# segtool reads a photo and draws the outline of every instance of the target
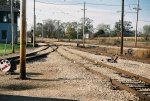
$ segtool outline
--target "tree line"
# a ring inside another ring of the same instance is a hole
[[[41,36],[42,34],[42,28],[43,26],[44,36],[45,37],[52,38],[56,38],[60,37],[72,39],[76,38],[76,34],[78,33],[79,34],[79,38],[82,38],[83,36],[83,18],[80,18],[82,19],[78,22],[63,22],[55,20],[49,19],[44,21],[44,23],[37,23],[36,30],[37,28],[36,35],[37,36]],[[87,33],[91,35],[89,36],[98,37],[106,37],[110,36],[114,37],[116,36],[120,36],[121,26],[121,21],[116,22],[113,28],[114,29],[111,29],[109,24],[99,24],[96,28],[95,30],[93,27],[93,20],[89,18],[85,18],[85,33]],[[135,30],[133,29],[132,22],[128,21],[124,21],[124,36],[134,36]],[[143,36],[147,42],[147,40],[150,40],[150,25],[147,25],[143,26],[143,32],[137,34],[140,36]],[[11,5],[11,0],[0,0],[0,5]],[[20,9],[20,0],[13,0],[14,6],[15,7],[19,9]]]
[[[83,18],[80,18],[82,19],[78,22],[62,22],[57,20],[47,19],[49,20],[44,20],[43,23],[37,23],[36,28],[36,36],[37,36],[41,37],[42,35],[42,30],[44,34],[43,35],[44,37],[51,38],[62,38],[75,39],[77,35],[78,32],[79,38],[82,38],[83,34]],[[93,32],[93,20],[89,18],[85,18],[85,33],[87,33],[92,34]],[[33,26],[31,29],[32,31]]]
[[[11,0],[0,0],[0,5],[11,5]],[[13,0],[13,3],[14,7],[20,9],[20,0]]]
[[[47,19],[49,20],[44,20],[43,23],[37,23],[36,30],[36,36],[42,36],[42,26],[43,28],[44,37],[51,38],[62,38],[75,39],[77,36],[77,32],[79,36],[79,38],[82,38],[83,36],[83,18],[81,18],[79,22],[62,22],[57,20]],[[109,24],[103,24],[105,23],[99,24],[94,30],[93,24],[93,20],[89,18],[85,18],[85,34],[89,34],[92,37],[114,37],[118,36],[119,37],[121,33],[121,20],[117,21],[112,29]],[[135,36],[135,30],[133,29],[132,22],[130,21],[124,21],[124,36],[126,37],[130,37]],[[146,39],[144,40],[150,40],[150,25],[145,25],[143,28],[143,32],[138,33],[138,36],[142,36]]]

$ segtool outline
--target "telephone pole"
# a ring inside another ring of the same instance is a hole
[[[83,47],[85,47],[85,10],[88,10],[86,9],[85,8],[85,1],[84,4],[84,9],[80,9],[84,11],[84,15],[83,22]]]
[[[11,25],[12,37],[12,53],[16,52],[14,50],[14,15],[13,4],[13,0],[11,0]]]
[[[35,15],[35,0],[34,1],[34,9],[33,22],[33,47],[35,47],[35,31],[36,33],[35,28],[36,30],[35,25],[36,23],[35,18],[36,20]]]
[[[123,43],[124,31],[124,0],[122,0],[122,8],[121,21],[121,49],[120,54],[123,55]]]
[[[79,31],[78,26],[78,21],[77,23],[77,47],[79,47],[79,32],[78,29]]]
[[[58,23],[57,35],[58,43],[60,41],[60,37],[59,28],[60,20],[58,20],[57,25]]]
[[[20,7],[20,79],[24,80],[25,78],[26,80],[26,0],[21,0],[20,3],[21,4]]]
[[[138,28],[138,24],[139,14],[139,10],[143,10],[139,8],[139,0],[137,0],[137,8],[133,8],[133,9],[137,10],[137,15],[136,24],[135,37],[135,47],[137,47],[137,38]]]
[[[43,19],[42,26],[42,41],[43,41],[44,29],[44,21]]]

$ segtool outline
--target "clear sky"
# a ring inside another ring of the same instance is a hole
[[[80,9],[83,9],[83,4],[85,1],[86,5],[86,17],[88,17],[93,20],[94,27],[96,28],[97,25],[102,23],[111,25],[111,28],[113,28],[115,22],[119,20],[121,17],[121,12],[120,14],[121,8],[121,1],[123,0],[35,0],[36,1],[36,14],[37,22],[42,22],[42,20],[49,19],[61,20],[62,22],[73,21],[79,21],[82,16],[83,18],[83,11]],[[140,8],[143,10],[140,10],[139,17],[139,30],[141,30],[143,26],[144,25],[149,24],[150,26],[150,0],[140,0]],[[125,20],[127,21],[131,21],[135,29],[136,14],[134,9],[133,8],[137,7],[137,0],[125,0]],[[27,14],[28,30],[33,24],[33,0],[27,0]],[[64,5],[66,4],[74,4],[72,5]]]

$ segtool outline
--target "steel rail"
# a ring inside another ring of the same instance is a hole
[[[121,89],[123,89],[134,94],[140,98],[140,100],[138,101],[150,101],[150,97],[145,95],[141,92],[131,88],[131,87],[128,86],[114,79],[112,79],[109,77],[101,73],[86,66],[85,67],[83,63],[82,66],[83,67],[87,70],[94,74],[98,75],[108,80],[110,80],[111,83]],[[84,56],[80,55],[76,53],[74,53],[68,50],[63,48],[64,50],[70,52],[72,54],[74,54],[81,57],[83,59],[85,59],[93,63],[97,63],[95,64],[100,65],[107,68],[111,69],[120,73],[125,74],[131,77],[132,78],[134,78],[141,81],[145,82],[146,84],[150,84],[150,80],[147,78],[137,75],[121,69],[117,68],[113,66],[108,65],[101,62],[96,61],[92,59],[90,59]],[[58,53],[60,54],[66,58],[66,59],[71,60],[74,64],[74,60],[72,59],[67,58],[69,57],[62,55],[64,54]],[[77,63],[80,64],[81,66],[81,63]]]
[[[136,78],[136,79],[144,82],[148,84],[150,84],[150,79],[146,78],[136,74],[132,73],[128,71],[124,70],[121,69],[107,64],[97,61],[96,61],[92,59],[88,58],[85,56],[75,53],[72,52],[66,49],[63,49],[71,53],[79,56],[82,57],[82,58],[94,63],[97,63],[95,64],[100,65],[107,68],[111,69],[120,73],[125,74],[132,78]]]
[[[41,53],[43,54],[37,54],[36,52],[36,55],[33,55],[26,57],[26,61],[29,62],[31,62],[45,57],[51,53],[55,51],[57,51],[58,47],[57,45],[56,48],[52,48],[53,50],[49,52]],[[15,60],[16,64],[19,64],[20,60],[18,59]]]
[[[26,57],[32,56],[37,54],[37,53],[45,50],[49,48],[50,46],[51,45],[46,45],[44,46],[48,46],[42,49],[38,50],[37,51],[26,54]],[[15,60],[20,58],[20,56],[18,55],[16,56],[14,56],[6,58],[4,59],[11,60]]]

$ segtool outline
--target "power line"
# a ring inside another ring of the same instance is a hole
[[[40,1],[35,1],[37,2],[45,4],[58,5],[80,5],[84,3],[67,3],[69,4],[65,3],[62,4],[58,3],[53,3]]]
[[[145,22],[150,22],[150,21],[144,20],[140,20],[138,21]]]
[[[36,2],[37,2],[45,4],[58,5],[82,5],[84,3],[59,3],[45,2],[36,0]],[[109,6],[122,6],[120,5],[110,4],[102,3],[104,4],[100,4],[96,3],[98,4],[94,3],[87,3],[85,4],[92,5],[96,5]],[[128,5],[123,5],[126,6],[130,6]],[[131,3],[130,5],[132,5]],[[135,4],[134,3],[134,5],[135,5]]]
[[[87,3],[85,4],[93,5],[97,5],[110,6],[122,6],[120,5],[109,4],[103,3],[105,4],[99,4],[91,3]],[[127,6],[129,5],[124,5]]]

